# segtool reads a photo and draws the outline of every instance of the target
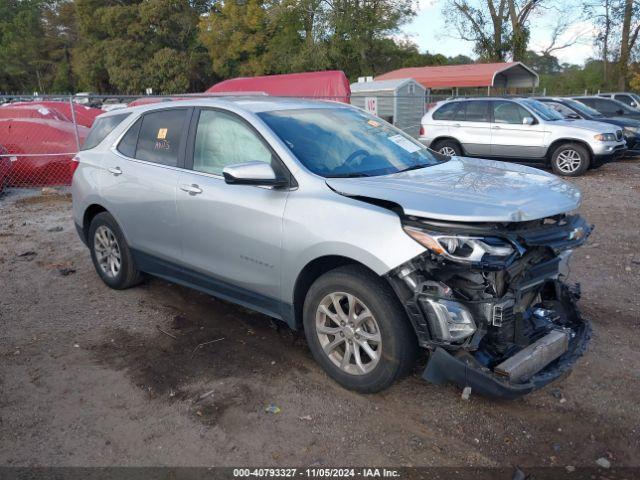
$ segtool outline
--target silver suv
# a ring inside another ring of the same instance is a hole
[[[346,104],[249,97],[175,101],[100,115],[79,155],[73,179],[73,213],[79,236],[88,246],[97,273],[110,288],[122,289],[134,286],[150,274],[206,292],[286,322],[292,329],[303,329],[314,357],[332,378],[347,388],[369,393],[383,389],[413,366],[419,346],[431,352],[423,377],[434,383],[452,382],[485,395],[513,398],[541,387],[564,373],[584,350],[591,331],[574,306],[577,293],[564,283],[571,250],[584,242],[592,228],[573,212],[580,204],[581,192],[556,176],[524,166],[439,155],[380,119]]]
[[[434,150],[447,155],[464,155],[477,157],[534,162],[550,165],[555,173],[565,176],[580,176],[590,167],[596,167],[619,158],[625,153],[626,147],[621,130],[608,124],[584,120],[566,120],[559,114],[538,101],[532,99],[485,98],[454,100],[439,103],[423,117],[419,140]]]

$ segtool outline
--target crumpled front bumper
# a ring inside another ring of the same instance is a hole
[[[487,368],[479,367],[473,363],[469,357],[453,354],[441,347],[436,347],[430,356],[422,377],[430,383],[441,384],[451,382],[462,388],[471,386],[472,392],[491,398],[514,399],[543,387],[553,381],[572,368],[576,361],[584,354],[590,341],[592,330],[589,322],[581,317],[579,311],[573,306],[579,322],[573,329],[574,334],[570,339],[567,351],[523,383],[513,383],[497,375]]]

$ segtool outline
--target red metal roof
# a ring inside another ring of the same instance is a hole
[[[463,65],[433,66],[406,68],[392,71],[376,77],[376,80],[381,80],[405,78],[412,78],[427,88],[477,87],[483,87],[494,86],[496,75],[501,73],[508,75],[510,69],[521,67],[537,80],[537,74],[520,62],[508,62],[505,63],[469,64]]]
[[[350,84],[343,71],[321,71],[319,72],[308,72],[288,74],[251,77],[241,77],[223,81],[213,86],[206,91],[207,93],[224,92],[263,92],[269,95],[281,96],[304,97],[336,100],[348,103],[350,94]]]

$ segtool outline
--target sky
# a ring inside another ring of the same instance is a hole
[[[454,38],[457,32],[453,28],[448,32],[441,10],[443,2],[438,0],[418,0],[418,14],[413,20],[402,28],[401,35],[410,39],[417,44],[422,52],[427,51],[432,54],[439,53],[448,56],[455,56],[461,54],[474,58],[473,43]],[[566,29],[558,43],[563,43],[578,36],[579,42],[569,47],[553,53],[561,63],[569,63],[582,65],[588,58],[595,55],[593,41],[595,33],[593,27],[589,22],[577,20]],[[549,45],[558,13],[555,9],[542,12],[531,19],[531,34],[530,49],[538,52]]]

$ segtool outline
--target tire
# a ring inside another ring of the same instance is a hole
[[[451,140],[439,140],[433,145],[432,150],[447,156],[461,156],[463,152],[460,146],[457,141]]]
[[[561,176],[574,177],[581,176],[589,169],[590,161],[590,153],[584,146],[573,143],[565,143],[556,148],[552,154],[551,159],[551,166],[554,173]]]
[[[114,289],[120,290],[129,288],[141,282],[143,276],[136,267],[132,255],[120,228],[114,218],[108,212],[103,212],[96,215],[92,220],[89,227],[88,242],[92,260],[96,271],[106,285]],[[110,259],[119,257],[119,266],[112,269]],[[115,255],[111,256],[104,254],[100,255],[100,250],[110,252]],[[102,258],[108,256],[106,260],[99,259],[98,254]]]
[[[344,266],[328,272],[316,280],[307,292],[303,309],[303,321],[306,338],[313,356],[330,377],[345,388],[363,393],[373,393],[387,388],[400,376],[414,365],[417,352],[417,340],[407,317],[391,288],[379,277],[362,267],[356,266]],[[352,329],[347,322],[342,328],[335,319],[349,319],[356,326]],[[343,316],[336,315],[337,311],[331,295],[341,305]],[[367,354],[365,342],[377,360]],[[344,359],[348,347],[351,351],[346,363]],[[330,315],[323,313],[323,307],[328,309]],[[371,315],[363,314],[366,308]],[[348,308],[353,303],[353,309]]]

